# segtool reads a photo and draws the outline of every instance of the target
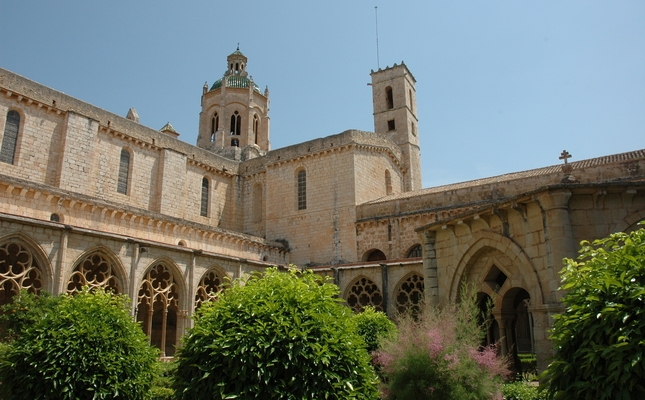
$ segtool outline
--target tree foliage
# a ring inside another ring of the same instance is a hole
[[[630,234],[618,233],[592,243],[584,241],[577,260],[565,259],[565,266],[561,272],[563,285],[561,289],[568,291],[563,300],[567,310],[556,317],[552,337],[556,351],[554,359],[545,372],[546,385],[551,398],[604,399],[622,399],[645,398],[645,230],[641,229]]]
[[[202,306],[195,319],[194,327],[187,336],[178,358],[178,370],[175,382],[176,396],[181,399],[373,399],[377,398],[377,381],[362,339],[355,331],[350,310],[339,302],[337,286],[325,282],[311,272],[290,271],[281,273],[276,269],[269,269],[263,274],[257,274],[244,281],[236,281],[215,301]]]
[[[60,296],[53,296],[47,292],[43,292],[38,295],[34,294],[23,289],[18,296],[14,297],[12,302],[4,305],[0,308],[0,324],[2,331],[1,341],[10,342],[18,338],[23,330],[35,324],[50,313],[55,312],[57,306],[60,300]]]
[[[366,306],[362,312],[354,315],[354,320],[358,334],[364,339],[368,352],[372,352],[377,350],[379,346],[379,341],[383,338],[389,337],[396,333],[396,325],[389,319],[385,313],[378,311],[372,306]]]
[[[62,295],[52,311],[41,314],[41,318],[28,327],[23,326],[16,340],[7,345],[0,363],[0,388],[4,399],[142,399],[148,397],[158,351],[149,346],[148,339],[130,315],[128,309],[129,300],[124,296],[118,296],[99,290],[91,292],[86,289],[73,296]]]

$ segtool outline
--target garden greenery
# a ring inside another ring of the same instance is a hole
[[[293,269],[282,273],[273,268],[242,281],[236,280],[216,301],[202,305],[179,353],[175,388],[178,399],[378,399],[377,379],[362,339],[356,332],[350,309],[341,304],[336,286],[328,283],[310,271],[303,272]]]
[[[134,400],[148,398],[158,350],[149,347],[147,337],[131,316],[128,309],[129,300],[124,296],[119,296],[99,290],[91,292],[86,288],[77,294],[60,296],[53,308],[49,309],[50,305],[34,306],[31,310],[41,317],[34,320],[31,326],[21,325],[16,339],[4,346],[0,366],[0,389],[3,399],[125,399]],[[21,304],[22,300],[18,299],[16,304]]]
[[[591,242],[583,242],[578,260],[565,259],[565,266],[561,272],[563,285],[561,289],[568,291],[563,299],[566,309],[563,314],[556,316],[552,336],[557,354],[543,375],[550,398],[563,399],[624,399],[645,398],[645,230],[641,229],[630,234],[616,232],[607,238]]]
[[[364,339],[368,352],[372,352],[377,350],[379,346],[379,340],[390,337],[396,333],[396,326],[387,316],[384,312],[376,311],[375,307],[367,305],[360,313],[354,315],[354,320],[358,334]]]
[[[491,399],[501,399],[501,384],[504,377],[509,376],[505,360],[498,358],[496,346],[480,347],[483,331],[478,323],[479,309],[476,304],[473,290],[465,284],[462,288],[462,302],[441,309],[425,306],[417,316],[402,316],[398,324],[398,335],[383,342],[382,348],[377,352],[376,362],[382,366],[382,372],[388,382],[383,391],[383,396],[388,399],[405,400],[442,399],[448,400]]]

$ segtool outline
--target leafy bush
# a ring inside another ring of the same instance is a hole
[[[387,379],[387,386],[384,391],[384,396],[389,399],[405,400],[436,399],[456,399],[460,400],[501,398],[501,379],[509,374],[504,360],[498,358],[496,346],[480,347],[483,331],[478,324],[479,309],[476,305],[473,291],[464,286],[462,300],[459,304],[441,309],[425,307],[418,316],[403,316],[398,325],[398,334],[395,338],[384,341],[381,349],[377,354],[377,362],[383,367],[383,373]]]
[[[550,398],[611,399],[645,398],[645,269],[645,230],[641,229],[630,234],[618,233],[592,243],[584,241],[577,261],[565,258],[565,266],[561,272],[563,285],[562,289],[568,291],[563,300],[566,306],[564,314],[556,316],[552,337],[555,345],[556,355],[544,374]]]
[[[33,325],[50,313],[56,309],[60,299],[58,296],[53,296],[47,292],[42,292],[39,296],[22,289],[19,296],[15,296],[12,303],[5,304],[0,309],[0,325],[2,329],[2,333],[0,340],[7,342],[13,341],[18,338],[24,329]]]
[[[354,320],[358,334],[364,339],[368,352],[372,352],[378,349],[379,345],[379,339],[389,337],[396,333],[396,325],[389,319],[385,313],[377,311],[373,306],[367,306],[359,313],[354,315]]]
[[[175,381],[176,396],[181,399],[220,399],[229,398],[252,399],[374,399],[378,397],[377,381],[362,339],[355,331],[351,311],[340,303],[337,286],[325,282],[310,271],[300,272],[293,270],[281,273],[276,269],[269,269],[263,274],[257,274],[245,281],[236,281],[215,301],[203,305],[197,314],[194,325],[179,352],[177,373]]]
[[[62,295],[53,312],[47,312],[31,326],[22,328],[19,337],[8,345],[0,362],[0,389],[5,399],[143,399],[149,394],[157,351],[149,346],[148,339],[128,312],[128,299],[123,296],[117,296],[98,290],[91,293],[85,290],[73,296]]]
[[[544,400],[545,398],[540,393],[538,387],[522,381],[518,381],[516,382],[508,383],[503,385],[502,390],[502,395],[505,400]]]
[[[172,400],[175,398],[172,386],[173,377],[176,372],[177,366],[175,362],[170,362],[158,361],[155,370],[155,375],[153,379],[151,391],[151,400]]]

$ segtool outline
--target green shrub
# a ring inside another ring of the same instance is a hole
[[[293,270],[281,273],[276,269],[269,269],[263,274],[258,274],[245,281],[236,281],[215,301],[203,305],[197,314],[194,326],[186,337],[178,358],[178,370],[175,381],[176,396],[180,399],[221,399],[228,398],[251,399],[371,399],[378,398],[377,381],[362,339],[355,331],[351,311],[340,303],[337,286],[325,282],[310,271],[300,272]]]
[[[359,313],[354,315],[354,320],[358,334],[364,339],[368,352],[372,352],[378,349],[379,345],[379,339],[389,337],[396,333],[396,325],[389,319],[385,313],[377,311],[373,306],[367,306]]]
[[[2,333],[0,340],[6,342],[12,341],[19,337],[21,332],[26,328],[32,326],[43,318],[48,314],[55,310],[60,300],[60,296],[53,296],[47,292],[42,292],[38,296],[23,289],[18,296],[14,297],[12,302],[4,305],[0,307],[0,325]]]
[[[376,359],[377,363],[382,366],[382,372],[386,379],[387,385],[383,390],[385,398],[398,400],[449,399],[461,400],[501,398],[501,380],[509,374],[504,360],[498,358],[496,346],[480,347],[483,331],[478,323],[479,310],[475,302],[474,292],[464,285],[462,299],[459,304],[441,309],[425,306],[417,316],[402,316],[398,324],[398,335],[394,338],[384,341]]]
[[[584,241],[577,260],[565,259],[565,266],[562,270],[562,289],[568,291],[563,299],[567,310],[561,315],[556,316],[552,337],[556,351],[554,359],[545,372],[544,376],[550,397],[560,399],[570,398],[589,399],[622,399],[645,398],[645,230],[641,229],[630,234],[618,233],[592,243]]]
[[[508,383],[503,385],[502,390],[502,395],[505,400],[544,400],[545,398],[540,393],[538,387],[522,381],[518,381],[516,382]]]
[[[172,389],[173,376],[176,374],[177,366],[176,362],[170,362],[158,361],[155,370],[155,375],[152,382],[151,397],[152,400],[170,400],[174,399],[174,389]]]
[[[149,395],[155,361],[158,352],[149,346],[148,339],[128,312],[128,299],[124,296],[117,296],[98,290],[91,293],[86,289],[73,296],[67,295],[61,297],[53,312],[46,313],[31,326],[22,329],[18,338],[7,346],[0,364],[0,389],[5,399],[143,399]]]

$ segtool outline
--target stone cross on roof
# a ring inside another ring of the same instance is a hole
[[[563,150],[559,158],[560,160],[564,160],[564,164],[566,165],[568,164],[567,160],[572,157],[570,153],[568,151],[564,150]]]
[[[562,172],[566,175],[563,181],[563,182],[572,183],[576,182],[576,179],[571,175],[573,168],[571,164],[568,164],[568,159],[572,157],[570,153],[568,151],[564,150],[563,150],[559,158],[560,160],[564,160],[564,165],[562,165]]]

